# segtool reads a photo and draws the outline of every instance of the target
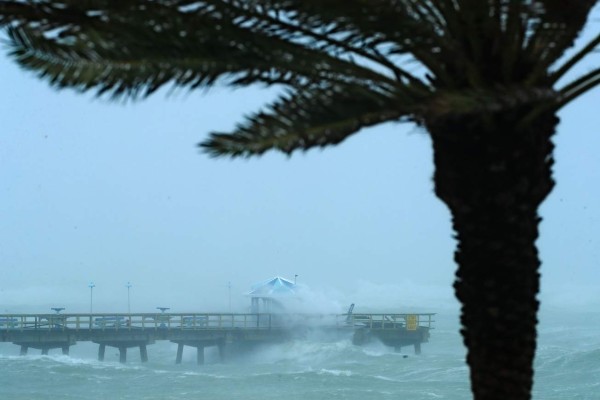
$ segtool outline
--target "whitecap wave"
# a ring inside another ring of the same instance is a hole
[[[344,376],[349,377],[353,375],[352,371],[348,370],[344,370],[328,369],[322,368],[318,373],[319,375],[330,374],[328,375],[339,376]]]

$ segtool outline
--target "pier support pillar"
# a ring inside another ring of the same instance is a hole
[[[120,363],[124,363],[126,362],[127,348],[128,347],[119,347],[119,361]]]
[[[415,343],[414,346],[414,350],[416,355],[420,355],[421,353],[421,343]]]
[[[221,363],[225,361],[225,343],[222,342],[218,344],[218,350]]]
[[[100,361],[104,361],[105,354],[105,350],[106,346],[105,344],[100,344],[99,347],[98,356],[98,360]]]
[[[98,360],[103,362],[106,346],[119,349],[119,362],[124,363],[127,361],[127,348],[139,348],[140,352],[140,357],[142,362],[148,362],[147,344],[154,344],[154,339],[147,339],[121,340],[117,337],[110,340],[104,340],[96,342],[99,346]]]
[[[199,365],[203,365],[205,360],[204,359],[204,346],[198,346],[197,349],[197,364]]]
[[[181,364],[184,345],[183,343],[178,343],[178,346],[176,360],[176,364]]]
[[[148,362],[148,357],[147,348],[145,344],[143,344],[139,346],[140,352],[141,362],[146,363],[144,362]]]
[[[41,350],[41,355],[48,355],[51,349],[62,349],[62,355],[68,355],[69,353],[70,346],[75,344],[75,339],[71,337],[63,338],[59,338],[62,340],[49,340],[43,337],[33,338],[38,340],[30,340],[19,342],[12,342],[20,347],[20,355],[23,356],[27,355],[29,348],[37,349]]]

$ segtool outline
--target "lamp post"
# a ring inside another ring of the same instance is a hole
[[[295,274],[294,277],[294,285],[296,285],[298,274]]]
[[[130,307],[130,289],[132,286],[130,282],[127,282],[126,287],[127,287],[128,301],[128,314],[131,314]]]
[[[166,326],[165,322],[169,322],[171,316],[165,315],[164,316],[165,312],[171,308],[165,307],[155,307],[161,311],[161,315],[157,316],[157,320],[160,321],[160,327],[162,328],[166,328]]]
[[[231,314],[231,283],[229,280],[228,285],[228,310]]]
[[[96,285],[92,282],[90,282],[88,286],[90,289],[90,314],[92,314],[93,308],[93,289],[95,286]]]
[[[64,327],[65,317],[59,316],[60,312],[66,308],[62,307],[52,307],[51,309],[56,312],[55,317],[52,317],[48,319],[49,323],[49,325],[54,327],[58,329]],[[64,346],[63,348],[63,355],[64,353]]]

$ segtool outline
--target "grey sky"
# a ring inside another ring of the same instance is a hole
[[[251,160],[213,160],[193,147],[211,130],[229,130],[244,114],[258,109],[273,93],[255,88],[236,91],[221,89],[167,97],[164,91],[143,102],[122,104],[65,91],[59,93],[8,61],[4,51],[0,56],[0,309],[47,311],[49,306],[66,305],[71,312],[84,312],[89,308],[89,281],[95,281],[95,310],[125,311],[127,281],[132,281],[132,311],[148,311],[159,305],[173,306],[173,311],[207,311],[227,309],[227,282],[232,281],[235,309],[242,310],[247,301],[240,296],[252,283],[277,275],[298,279],[312,288],[321,303],[345,308],[351,300],[361,305],[400,310],[404,307],[456,307],[451,288],[455,267],[452,256],[454,246],[448,211],[432,192],[432,157],[428,135],[411,125],[388,124],[363,131],[337,147],[287,157],[275,153]],[[542,208],[543,220],[540,246],[542,261],[542,298],[549,304],[600,304],[596,288],[600,282],[600,188],[600,162],[597,156],[600,145],[600,90],[595,90],[563,111],[556,141],[556,188]]]

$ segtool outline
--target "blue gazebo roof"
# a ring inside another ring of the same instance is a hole
[[[264,298],[265,297],[280,297],[295,296],[297,293],[297,285],[287,279],[280,277],[275,277],[268,280],[252,285],[251,290],[246,294],[247,296]]]

